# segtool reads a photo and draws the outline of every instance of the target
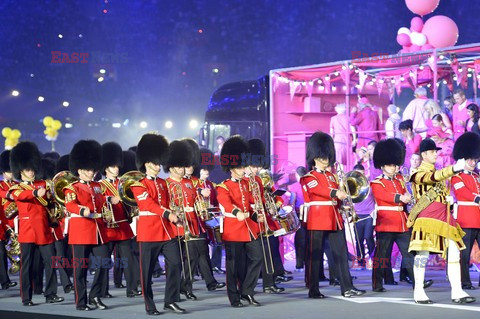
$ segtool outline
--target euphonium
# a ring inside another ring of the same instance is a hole
[[[8,271],[10,274],[14,274],[18,272],[20,269],[20,245],[18,241],[18,237],[12,229],[10,237],[10,240],[6,248],[6,250],[7,258],[10,260],[11,266]]]
[[[7,219],[11,219],[15,218],[18,214],[18,208],[15,201],[11,201],[5,209],[5,215]]]
[[[266,210],[273,219],[277,219],[279,216],[279,210],[276,205],[274,197],[272,193],[273,181],[268,171],[264,170],[260,173],[259,177],[261,178],[264,188],[265,206]]]
[[[133,194],[131,187],[134,183],[139,181],[145,177],[145,174],[139,171],[129,171],[122,175],[119,179],[118,185],[118,189],[119,195],[123,203],[130,207],[130,217],[132,218],[138,215],[139,212],[137,203]]]
[[[48,209],[50,221],[54,222],[62,219],[65,215],[65,195],[63,189],[70,184],[78,180],[78,178],[68,171],[61,171],[54,176],[52,180],[47,182],[49,186],[55,204],[53,208]]]

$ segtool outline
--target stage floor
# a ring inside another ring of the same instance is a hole
[[[352,275],[359,277],[354,282],[356,287],[367,290],[366,294],[362,297],[348,299],[341,297],[339,287],[332,287],[323,281],[320,288],[326,299],[308,299],[304,283],[303,273],[293,273],[294,280],[280,285],[286,288],[285,293],[274,295],[262,293],[261,281],[257,288],[256,299],[263,305],[259,307],[250,306],[242,308],[231,308],[224,288],[218,291],[208,292],[203,281],[194,282],[194,292],[200,300],[194,301],[183,301],[179,305],[187,310],[186,318],[210,318],[219,317],[231,319],[260,318],[336,318],[381,318],[386,317],[390,319],[403,318],[478,318],[480,314],[480,290],[470,291],[471,295],[477,298],[478,302],[468,305],[456,305],[451,302],[449,284],[446,279],[445,270],[432,270],[428,269],[426,278],[435,280],[434,285],[427,290],[427,294],[435,303],[431,305],[416,305],[413,301],[413,291],[407,283],[401,283],[397,286],[385,286],[387,292],[377,293],[371,292],[371,270],[351,270]],[[116,289],[111,286],[110,292],[115,298],[102,300],[111,308],[107,310],[96,310],[89,312],[82,312],[75,309],[73,292],[67,295],[62,294],[63,290],[59,286],[59,295],[64,296],[66,300],[59,304],[47,305],[43,296],[34,295],[33,302],[39,304],[33,307],[22,307],[18,286],[0,292],[0,318],[78,318],[101,318],[130,319],[136,317],[146,317],[144,305],[142,297],[126,298],[124,289]],[[154,293],[158,310],[163,311],[164,276],[154,279]],[[472,279],[478,288],[478,273],[471,272]],[[162,316],[173,317],[177,314],[163,312]],[[224,276],[216,275],[217,280],[224,281]],[[13,276],[12,280],[18,281],[18,276]],[[394,275],[398,281],[398,272]],[[89,276],[90,283],[93,278]]]

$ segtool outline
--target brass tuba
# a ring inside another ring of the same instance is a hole
[[[265,207],[265,209],[273,219],[278,219],[279,217],[279,210],[276,205],[274,197],[272,193],[272,188],[274,185],[273,178],[272,180],[271,176],[267,170],[262,170],[259,175],[260,179],[261,178],[264,189]]]
[[[5,209],[5,215],[7,219],[11,219],[15,218],[18,214],[18,208],[16,204],[16,202],[12,201],[11,200]]]
[[[74,182],[78,181],[78,178],[69,171],[62,171],[57,173],[49,183],[51,192],[54,199],[55,204],[55,208],[49,211],[49,216],[52,221],[57,221],[63,218],[65,213],[65,195],[63,189],[70,184]]]
[[[20,245],[18,241],[18,237],[13,230],[9,227],[8,227],[11,231],[10,240],[7,246],[6,247],[6,254],[8,259],[10,260],[11,266],[8,271],[10,274],[14,274],[19,272],[20,268]]]
[[[119,179],[118,185],[118,189],[119,195],[123,203],[131,208],[130,213],[130,217],[138,216],[139,211],[138,209],[138,205],[134,197],[131,187],[134,183],[139,181],[145,177],[145,174],[139,171],[129,171],[122,175]]]

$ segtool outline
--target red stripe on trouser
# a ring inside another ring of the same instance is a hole
[[[75,298],[75,302],[77,306],[78,304],[78,300],[79,296],[77,288],[77,280],[76,271],[76,267],[73,267],[74,278],[74,282]],[[76,260],[75,257],[75,252],[74,245],[72,245],[72,261]],[[73,266],[73,261],[72,264]]]
[[[146,301],[146,288],[144,284],[143,275],[143,265],[142,260],[143,262],[142,253],[142,245],[140,241],[139,244],[139,257],[140,273],[140,277],[142,288],[142,292],[147,310],[148,312],[148,305]]]

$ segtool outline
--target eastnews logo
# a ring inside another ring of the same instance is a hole
[[[100,64],[121,63],[128,63],[128,52],[110,52],[94,51],[90,53],[88,52],[71,52],[55,51],[51,51],[51,64],[58,64],[62,63],[73,64],[79,63],[83,64],[88,63]]]
[[[276,165],[278,161],[278,155],[266,156],[258,155],[254,155],[247,153],[242,153],[241,156],[235,155],[230,155],[226,154],[219,156],[212,156],[211,154],[203,153],[202,152],[201,165],[219,165],[244,166],[265,167],[270,165],[268,164]]]
[[[120,268],[128,268],[128,258],[117,258],[112,262],[111,258],[104,258],[97,256],[93,256],[89,259],[90,258],[78,258],[74,257],[71,260],[67,258],[59,256],[52,256],[52,268],[56,269],[57,268],[89,268],[89,260],[91,263],[90,268],[96,269],[101,268],[109,269],[113,266]]]

